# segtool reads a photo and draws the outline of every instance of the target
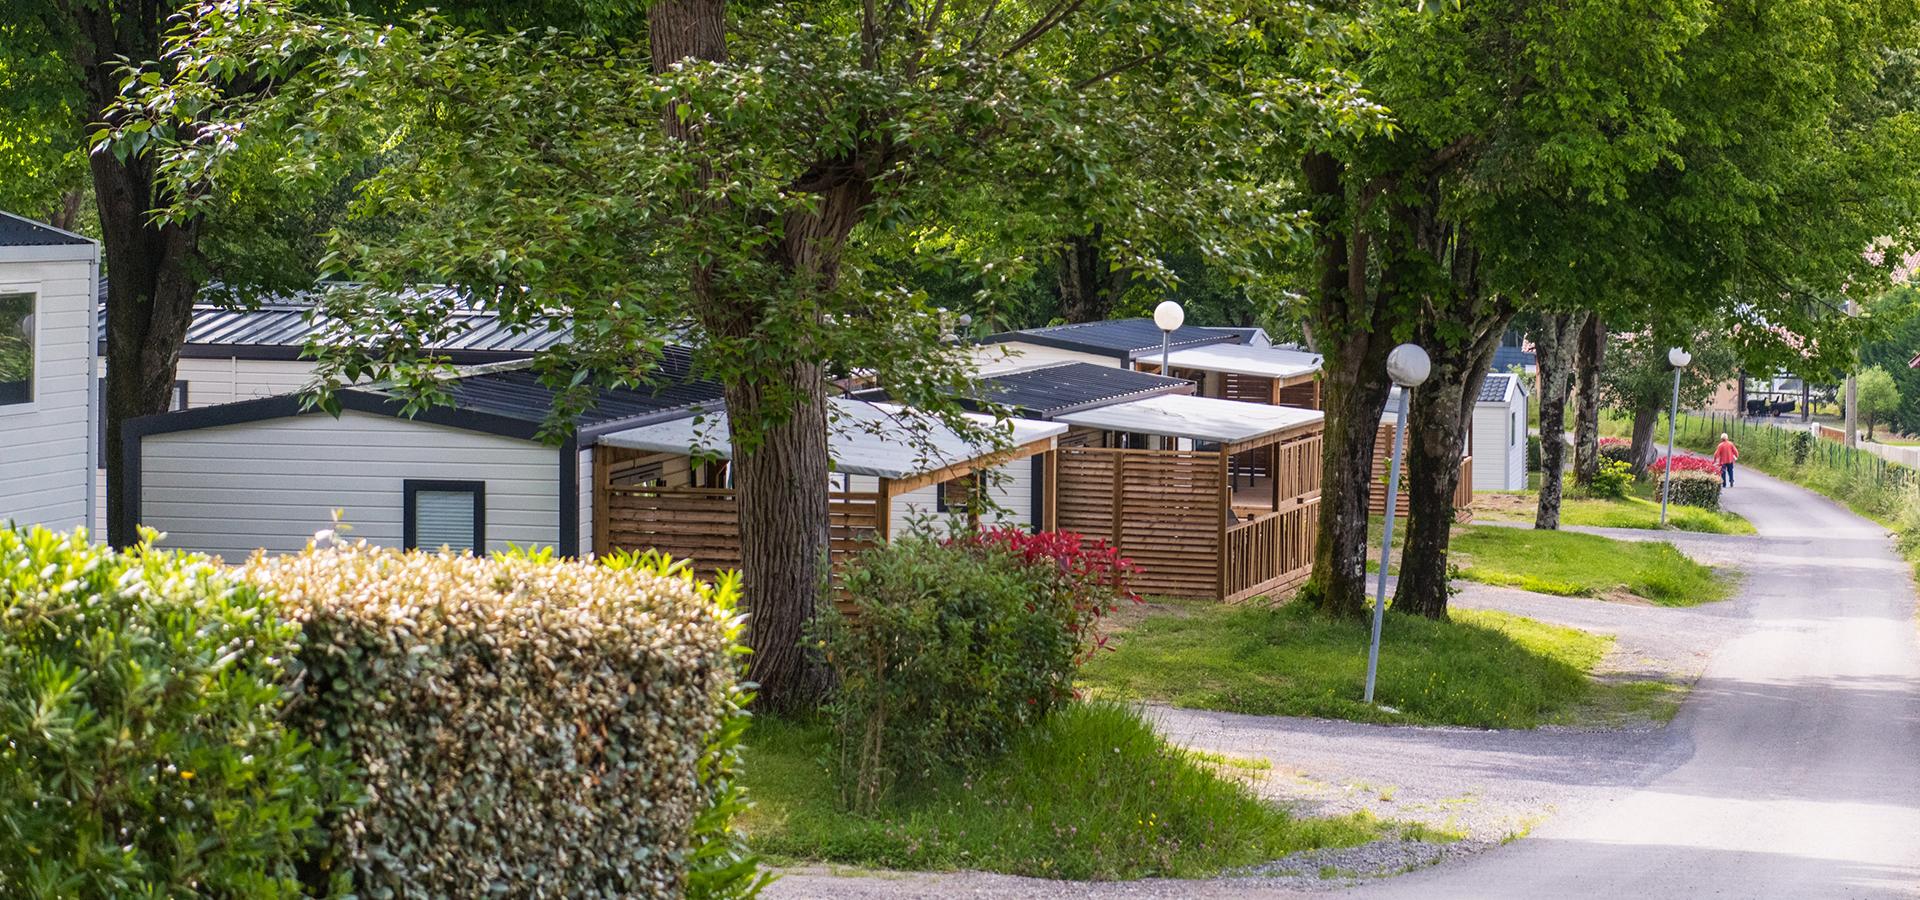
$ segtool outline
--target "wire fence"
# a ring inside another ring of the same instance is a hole
[[[1875,488],[1887,491],[1911,492],[1920,487],[1920,470],[1893,462],[1865,450],[1847,447],[1833,439],[1818,436],[1809,428],[1786,427],[1768,422],[1756,422],[1734,413],[1681,414],[1677,421],[1678,442],[1692,449],[1710,451],[1720,434],[1726,433],[1741,447],[1743,456],[1758,456],[1802,466],[1822,468],[1845,475],[1851,479],[1871,479]]]

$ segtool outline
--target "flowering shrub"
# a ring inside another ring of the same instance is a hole
[[[1623,499],[1629,496],[1634,480],[1630,465],[1623,461],[1604,457],[1598,461],[1598,465],[1589,489],[1592,496],[1610,499]]]
[[[836,724],[835,769],[846,801],[855,809],[872,810],[897,783],[918,781],[944,768],[967,768],[1001,753],[1019,736],[1072,695],[1073,672],[1101,642],[1096,633],[1100,617],[1134,596],[1129,584],[1134,565],[1104,545],[1069,534],[1028,534],[1012,529],[997,529],[940,541],[925,537],[904,537],[866,551],[845,571],[842,586],[852,613],[827,615],[818,643],[838,678],[839,690],[828,709]]]
[[[1717,476],[1720,472],[1720,466],[1712,460],[1700,457],[1687,456],[1683,457],[1662,457],[1649,467],[1649,472],[1657,475],[1666,473],[1670,467],[1674,472],[1701,472]]]
[[[1598,450],[1600,457],[1604,460],[1612,460],[1628,464],[1631,468],[1632,461],[1631,457],[1632,445],[1630,440],[1617,437],[1601,437],[1598,441]]]
[[[1031,532],[1015,527],[1001,526],[948,542],[967,544],[980,551],[1009,553],[1031,567],[1035,580],[1059,593],[1059,608],[1068,614],[1067,629],[1084,648],[1076,662],[1084,663],[1092,654],[1107,646],[1107,637],[1096,630],[1099,618],[1117,609],[1120,602],[1142,602],[1131,583],[1138,566],[1102,540],[1088,540],[1076,532]]]

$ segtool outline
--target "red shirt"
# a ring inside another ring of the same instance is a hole
[[[1737,448],[1730,440],[1724,440],[1718,444],[1714,453],[1714,460],[1720,464],[1727,464],[1737,461],[1739,454]]]

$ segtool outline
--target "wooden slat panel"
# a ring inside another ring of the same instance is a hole
[[[1377,431],[1369,500],[1369,514],[1384,515],[1387,476],[1390,470],[1394,425],[1383,423]],[[1470,508],[1472,500],[1471,457],[1467,456],[1461,459],[1459,480],[1454,499],[1455,520],[1462,522],[1471,520]],[[1408,516],[1408,495],[1404,486],[1407,475],[1403,449],[1403,488],[1396,498],[1396,516]]]

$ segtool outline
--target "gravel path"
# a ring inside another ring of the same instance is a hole
[[[1274,760],[1273,774],[1257,786],[1263,794],[1312,814],[1368,809],[1379,815],[1459,830],[1470,838],[1447,848],[1401,842],[1304,855],[1234,877],[1210,880],[1071,883],[972,873],[930,875],[797,869],[773,887],[773,897],[1291,897],[1354,886],[1351,878],[1320,879],[1320,867],[1377,875],[1421,871],[1363,885],[1358,893],[1416,897],[1698,896],[1906,896],[1920,881],[1920,770],[1912,762],[1920,737],[1920,653],[1914,641],[1912,581],[1877,529],[1822,499],[1747,471],[1727,504],[1756,523],[1757,537],[1590,529],[1626,539],[1667,539],[1706,562],[1741,565],[1748,573],[1735,600],[1703,607],[1671,609],[1539,595],[1469,584],[1455,602],[1616,635],[1616,648],[1601,668],[1622,677],[1705,678],[1670,728],[1609,731],[1546,729],[1523,732],[1375,726],[1336,721],[1259,717],[1157,707],[1149,712],[1169,738],[1197,748]],[[1531,836],[1483,854],[1478,852],[1531,829]]]

